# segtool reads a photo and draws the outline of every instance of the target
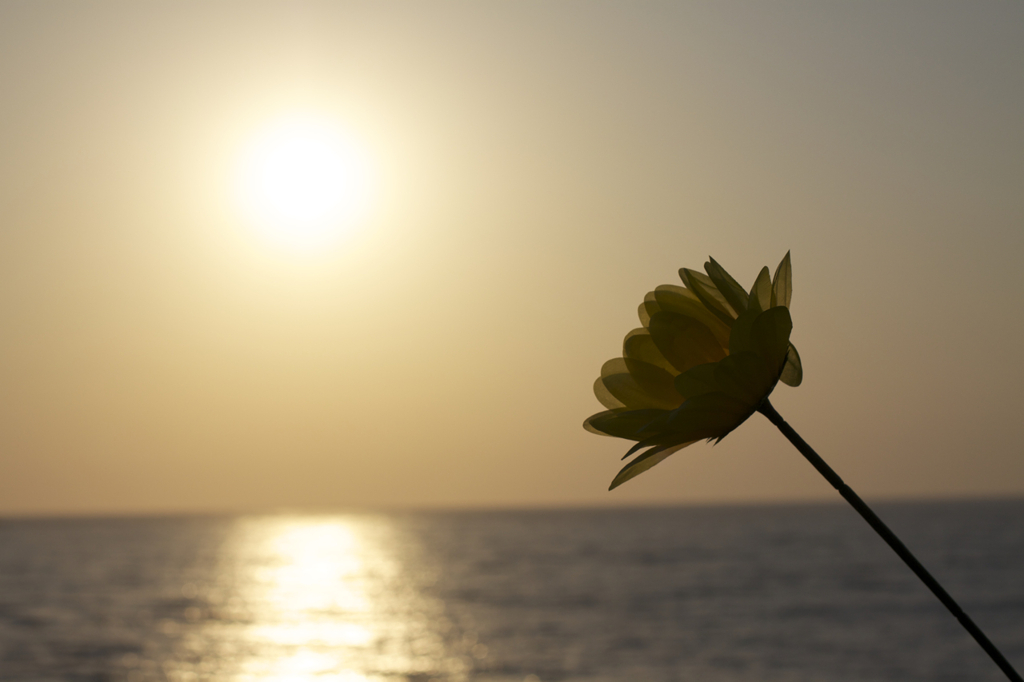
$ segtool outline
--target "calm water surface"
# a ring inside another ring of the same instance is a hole
[[[124,681],[560,682],[1001,680],[1001,673],[916,579],[852,511],[838,505],[586,511],[481,512],[215,518],[0,520],[0,681]],[[1018,667],[1024,670],[1024,501],[878,505],[878,511]]]

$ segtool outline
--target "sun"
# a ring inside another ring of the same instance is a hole
[[[328,245],[350,230],[364,215],[370,200],[370,165],[363,149],[331,121],[310,116],[294,116],[274,122],[255,135],[242,157],[237,177],[237,199],[246,219],[274,244],[299,250],[317,249]]]

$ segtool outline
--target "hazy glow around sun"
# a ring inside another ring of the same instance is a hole
[[[308,116],[297,116],[275,122],[256,135],[243,156],[238,176],[237,199],[248,221],[273,242],[281,246],[302,249],[317,248],[330,243],[352,227],[368,208],[371,187],[370,166],[366,153],[337,126],[326,120]]]

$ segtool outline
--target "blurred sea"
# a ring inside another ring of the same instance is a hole
[[[449,512],[282,516],[0,520],[0,681],[266,680],[314,682],[502,682],[979,681],[1004,679],[998,669],[912,574],[852,510],[840,504],[606,510]],[[1024,671],[1024,500],[881,504],[875,508],[1015,665]]]

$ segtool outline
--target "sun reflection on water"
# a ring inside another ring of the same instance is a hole
[[[430,682],[459,682],[468,678],[465,660],[446,651],[444,605],[423,595],[421,588],[430,578],[416,561],[415,550],[392,523],[383,517],[353,516],[243,518],[224,547],[219,582],[203,595],[210,608],[195,612],[196,628],[181,634],[178,660],[191,660],[191,665],[167,671],[169,680],[196,682],[207,679],[270,682]]]
[[[263,550],[274,562],[255,569],[251,582],[251,602],[262,603],[265,614],[273,614],[275,623],[256,626],[251,633],[254,638],[294,646],[310,643],[333,645],[365,646],[373,640],[373,633],[366,627],[350,621],[340,622],[337,615],[346,614],[351,620],[362,621],[372,610],[372,603],[366,593],[367,563],[379,571],[390,563],[377,548],[372,548],[349,523],[337,520],[311,522],[291,521],[274,530],[266,540]]]

